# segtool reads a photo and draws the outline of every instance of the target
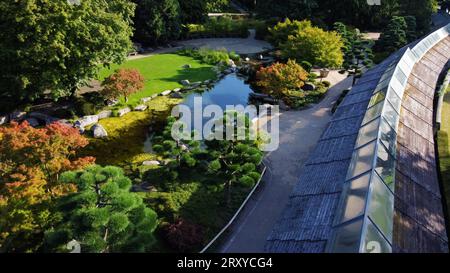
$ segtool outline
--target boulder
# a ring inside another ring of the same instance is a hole
[[[145,98],[141,98],[141,102],[143,103],[147,103],[149,101],[153,99],[150,97],[143,97]]]
[[[173,89],[173,92],[180,92],[181,90],[181,88],[177,88]]]
[[[187,86],[190,85],[190,81],[188,80],[181,80],[180,82],[183,86]]]
[[[135,107],[134,110],[137,111],[144,111],[149,107],[146,105],[139,105]]]
[[[187,69],[191,68],[191,65],[190,64],[186,64],[182,66],[182,68]]]
[[[98,115],[88,115],[90,116],[85,116],[75,122],[75,126],[79,128],[83,128],[90,125],[96,124],[98,121],[99,120]]]
[[[228,65],[231,67],[236,67],[236,66],[235,62],[231,59],[228,60]]]
[[[121,117],[130,112],[131,112],[131,109],[128,107],[118,110],[118,116]]]
[[[47,125],[52,123],[55,122],[59,121],[59,119],[43,113],[37,112],[31,112],[30,114],[29,112],[27,116],[38,120],[39,121],[46,124]]]
[[[279,104],[280,110],[286,111],[290,110],[290,107],[283,102],[285,101],[280,100]]]
[[[159,166],[160,164],[160,162],[155,160],[151,160],[153,161],[144,161],[142,164],[142,165],[147,166]]]
[[[110,110],[104,110],[97,114],[99,120],[111,117],[112,115],[112,111]]]
[[[119,100],[117,99],[108,99],[107,101],[106,99],[106,104],[109,106],[113,106],[119,103]]]
[[[102,125],[98,124],[95,124],[91,129],[94,138],[104,138],[108,136],[107,132]]]
[[[9,117],[5,115],[6,116],[0,116],[0,125],[2,125],[8,122],[9,118]]]
[[[157,97],[158,95],[159,94],[154,94],[149,97],[152,99],[153,99]]]
[[[28,122],[30,126],[35,127],[39,126],[40,125],[38,120],[35,118],[31,118],[33,117],[29,118],[28,118],[24,120]]]
[[[12,121],[20,121],[24,119],[27,114],[26,112],[20,111],[15,111],[11,113],[10,114],[9,119]]]
[[[301,88],[305,91],[313,91],[317,88],[316,87],[313,83],[305,83],[305,85]]]
[[[180,99],[184,97],[178,92],[174,92],[170,94],[170,95],[171,98]]]
[[[162,92],[161,91],[161,96],[165,96],[169,95],[172,91],[173,90],[166,90]]]

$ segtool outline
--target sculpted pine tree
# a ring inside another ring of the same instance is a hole
[[[374,56],[372,52],[371,46],[371,42],[364,40],[361,34],[358,29],[349,30],[346,25],[340,22],[336,22],[334,25],[334,29],[340,34],[344,43],[343,51],[344,53],[344,61],[343,66],[344,70],[339,71],[344,74],[346,70],[350,76],[353,76],[353,80],[352,85],[354,85],[357,78],[361,77],[363,68],[370,68],[373,64],[372,60]]]
[[[45,251],[67,251],[66,244],[70,241],[75,240],[81,245],[81,252],[93,252],[97,253],[114,252],[143,252],[148,251],[154,242],[153,232],[157,225],[157,214],[145,205],[142,198],[135,193],[130,192],[131,180],[124,175],[122,169],[110,166],[105,167],[97,166],[92,166],[83,171],[64,173],[61,177],[62,182],[76,185],[78,191],[60,199],[59,204],[62,219],[59,225],[45,234]]]
[[[172,135],[172,130],[173,126],[176,121],[175,117],[169,117],[167,120],[167,124],[161,135],[156,136],[153,141],[154,143],[153,148],[155,152],[162,156],[167,160],[164,166],[164,170],[170,179],[176,179],[183,168],[192,168],[196,166],[197,162],[196,155],[201,153],[200,142],[193,140],[185,140],[191,137],[192,139],[192,132],[187,136],[177,133],[178,135],[175,140]]]
[[[223,140],[216,139],[205,141],[210,157],[210,161],[208,165],[208,173],[216,175],[225,178],[227,191],[227,204],[230,205],[231,201],[232,187],[235,183],[247,187],[253,187],[260,177],[260,174],[257,170],[257,166],[262,163],[263,154],[258,147],[258,142],[250,137],[252,135],[250,122],[247,116],[236,112],[228,111],[224,113],[223,121],[223,125],[234,129],[230,135],[231,139],[226,139],[226,132],[223,132]],[[244,133],[239,138],[238,124],[237,119],[244,119],[245,128]]]

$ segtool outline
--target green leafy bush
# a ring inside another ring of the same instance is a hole
[[[190,39],[198,38],[215,37],[239,37],[244,38],[248,36],[248,28],[247,24],[245,20],[234,20],[228,17],[221,17],[217,18],[213,17],[215,18],[211,18],[203,24],[189,24],[185,25],[185,38]]]
[[[188,56],[196,59],[206,64],[215,65],[221,62],[227,63],[230,58],[230,56],[228,52],[224,49],[219,50],[215,50],[207,48],[201,48],[197,50],[192,49],[188,49],[180,51],[179,54],[186,56]]]

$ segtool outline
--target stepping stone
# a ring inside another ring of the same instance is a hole
[[[121,117],[130,112],[131,112],[131,109],[127,107],[128,108],[125,108],[118,110],[118,114],[120,118]]]
[[[163,91],[161,94],[161,96],[165,96],[169,95],[172,91],[173,90],[165,90],[167,91]]]
[[[149,107],[146,105],[139,105],[135,107],[134,110],[137,111],[144,111]]]

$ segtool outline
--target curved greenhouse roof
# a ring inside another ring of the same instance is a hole
[[[450,58],[450,24],[419,41],[396,52],[382,63],[365,73],[340,105],[307,163],[280,219],[269,236],[266,246],[267,252],[449,252],[434,152],[433,125],[433,99],[439,77]]]

